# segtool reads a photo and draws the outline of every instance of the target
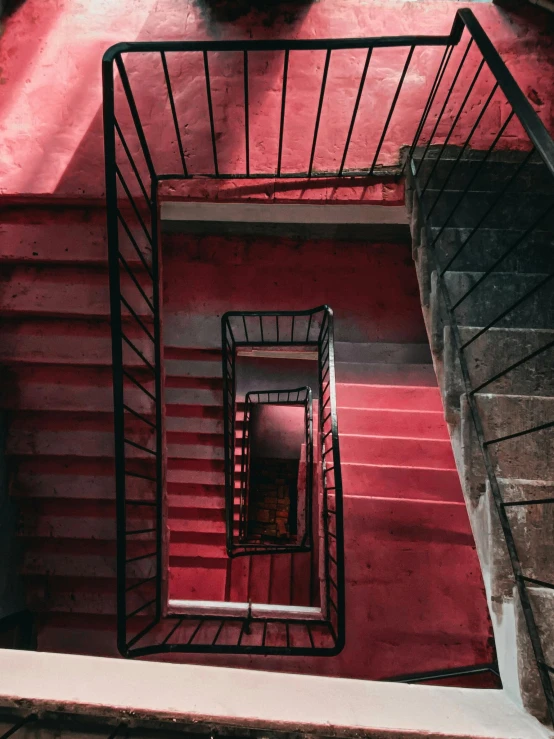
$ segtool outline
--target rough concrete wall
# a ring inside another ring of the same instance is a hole
[[[127,40],[233,38],[309,38],[448,33],[459,3],[433,1],[377,4],[362,0],[322,0],[314,4],[284,5],[265,12],[241,12],[225,16],[202,2],[171,0],[127,0],[115,4],[108,0],[60,5],[56,0],[30,0],[8,21],[0,49],[3,89],[0,134],[5,152],[0,170],[0,190],[7,194],[46,194],[76,199],[101,197],[104,190],[102,138],[100,59],[103,51],[116,41]],[[507,14],[499,8],[480,3],[471,6],[547,126],[551,126],[554,89],[552,37],[524,19]],[[285,125],[284,169],[307,165],[324,54],[310,51],[306,60],[291,54],[289,117]],[[339,161],[365,55],[361,53],[337,52],[330,66],[328,88],[333,94],[323,110],[315,167]],[[251,60],[251,145],[253,161],[271,173],[275,158],[282,62],[279,54]],[[354,131],[348,165],[369,163],[406,55],[383,49],[375,53],[359,113],[366,126]],[[245,163],[241,81],[236,75],[241,68],[240,54],[211,59],[216,129],[223,166],[240,168]],[[195,168],[211,166],[205,90],[199,54],[192,59],[170,58],[169,63],[176,80],[176,104],[182,116],[185,150]],[[158,94],[163,82],[159,60],[130,61],[130,75],[137,92],[137,103],[144,120],[146,135],[159,151],[158,166],[176,163],[177,148],[166,96]],[[410,142],[440,56],[440,49],[416,50],[399,107],[383,149],[385,161],[396,160],[399,146]],[[506,109],[495,102],[491,109],[491,123],[500,121]],[[489,84],[486,77],[476,92],[481,97]],[[122,123],[128,122],[128,112],[119,102]],[[136,139],[129,142],[136,152]]]
[[[262,305],[268,310],[304,310],[323,304],[331,305],[335,313],[335,340],[340,341],[369,342],[415,342],[426,341],[419,307],[417,286],[408,244],[366,244],[362,242],[306,241],[278,238],[202,237],[173,234],[163,238],[165,342],[170,345],[181,345],[220,346],[220,317],[226,310],[259,310]]]

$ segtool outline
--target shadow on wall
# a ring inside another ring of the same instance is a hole
[[[252,12],[264,13],[262,24],[266,27],[272,27],[277,20],[290,24],[295,23],[306,11],[315,0],[293,0],[285,3],[278,0],[194,0],[194,3],[205,20],[209,25],[214,24],[235,23],[240,19]]]
[[[22,6],[25,2],[25,0],[0,0],[0,19],[6,18],[10,16]]]

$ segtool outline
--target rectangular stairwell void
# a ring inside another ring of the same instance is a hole
[[[233,512],[234,522],[238,519],[239,545],[252,550],[257,558],[270,558],[269,583],[270,603],[252,602],[257,583],[249,583],[252,576],[252,561],[247,562],[248,583],[237,584],[240,575],[231,571],[232,582],[227,601],[186,600],[169,597],[169,608],[173,613],[203,615],[222,614],[254,618],[261,615],[279,618],[321,620],[322,616],[317,585],[318,561],[318,547],[313,545],[312,530],[319,531],[320,492],[314,472],[312,390],[307,386],[299,388],[247,392],[243,410],[237,410],[237,421],[242,426],[236,449],[237,483]],[[259,361],[255,372],[247,371],[241,381],[253,385],[274,373],[283,377],[279,365],[284,357],[278,346],[261,366]],[[236,601],[240,596],[249,598],[244,602]],[[258,350],[257,358],[263,357],[263,350]],[[265,549],[274,554],[264,554]]]
[[[147,203],[148,218],[138,221],[152,258],[154,345],[155,451],[121,432],[129,411],[118,409],[118,454],[120,508],[138,504],[126,500],[128,473],[155,483],[155,546],[148,551],[139,538],[143,529],[120,531],[118,597],[120,649],[128,657],[169,651],[251,653],[253,666],[286,669],[361,678],[388,678],[493,664],[494,651],[482,580],[427,343],[405,212],[390,231],[379,229],[371,199],[378,189],[381,216],[394,220],[403,162],[391,134],[412,123],[401,112],[407,96],[421,101],[422,120],[401,137],[417,143],[446,70],[468,59],[490,52],[469,10],[458,12],[450,36],[280,42],[202,45],[179,44],[117,47],[104,59],[106,152],[109,191],[112,293],[115,310],[115,401],[133,384],[133,377],[119,378],[118,340],[128,312],[137,323],[134,303],[120,303],[120,286],[132,282],[119,242],[142,252],[133,230],[127,244],[126,217],[118,207],[118,194],[134,203],[127,181],[133,174]],[[309,341],[295,340],[296,318],[309,319],[313,305],[333,306],[336,316],[332,374],[325,325],[321,321],[317,348],[318,378],[296,382],[318,388],[319,461],[330,507],[321,516],[317,573],[302,552],[247,550],[235,515],[238,479],[237,444],[241,431],[240,406],[247,392],[268,388],[266,375],[258,386],[240,384],[240,365],[275,361],[296,371]],[[131,81],[124,61],[128,52],[139,63],[145,50],[154,50],[165,79],[171,135],[153,141],[141,125],[142,108],[131,92],[144,86],[134,71]],[[191,160],[180,136],[186,112],[173,92],[184,80],[169,63],[169,51],[189,59],[200,50],[208,107],[198,152]],[[332,647],[322,646],[308,626],[300,646],[290,624],[267,618],[261,637],[253,634],[252,605],[296,608],[300,596],[325,615]],[[306,161],[290,139],[301,131],[290,96],[305,94],[297,73],[304,53],[314,51],[324,59],[311,101],[317,97]],[[236,51],[244,100],[236,136],[220,135],[223,125],[218,62]],[[252,136],[250,103],[259,97],[260,67],[251,65],[269,51],[275,55],[278,84],[267,90],[268,113],[277,113],[261,140]],[[345,136],[331,163],[323,141],[341,141],[327,108],[338,88],[336,73],[342,62],[354,74],[351,112],[340,106]],[[247,604],[249,609],[233,619],[167,615],[167,602],[183,598],[201,603]],[[369,107],[383,119],[367,118],[368,84],[385,58],[397,72],[387,105]],[[130,573],[144,556],[155,590],[151,601],[134,597],[145,581],[135,582]],[[210,195],[218,199],[261,198],[239,213],[233,203],[225,203],[226,216],[209,219]],[[144,185],[124,136],[137,134],[149,175]],[[433,46],[436,78],[414,75],[415,67]],[[294,586],[300,568],[324,587],[301,595]],[[316,201],[314,222],[309,225],[303,204],[280,205],[302,196]],[[275,346],[288,344],[299,352],[298,357],[275,357]],[[355,192],[361,195],[355,228],[347,223]],[[160,200],[188,200],[180,221],[180,203],[163,207],[160,233]],[[334,409],[330,432],[336,449],[327,447],[328,404]],[[135,451],[153,455],[152,465],[131,458]],[[160,151],[159,142],[173,140],[179,139],[173,151]],[[124,134],[117,104],[127,105]],[[122,82],[122,94],[113,87],[115,66]],[[292,320],[285,331],[278,320],[283,314]],[[345,573],[342,577],[342,547],[346,541]],[[330,523],[342,516],[344,497],[344,526]],[[258,343],[274,354],[260,356]],[[382,205],[392,193],[396,206]],[[126,157],[133,171],[118,166]],[[163,343],[159,324],[163,312]],[[239,665],[230,655],[226,664]]]
[[[262,640],[271,626],[285,628],[283,644],[273,638],[273,647],[289,649],[305,640],[305,648],[327,650],[334,646],[331,637],[338,613],[337,591],[330,592],[330,581],[336,589],[341,578],[336,515],[334,475],[329,457],[324,486],[319,468],[333,448],[330,421],[330,364],[332,360],[332,313],[325,308],[306,312],[270,314],[227,314],[222,320],[224,382],[223,387],[224,440],[228,450],[225,501],[226,547],[225,588],[213,591],[213,580],[197,584],[195,599],[172,597],[172,593],[184,591],[183,582],[170,583],[168,609],[177,616],[222,617],[242,619],[246,624],[241,632],[250,637],[251,625],[264,618]],[[319,398],[323,398],[327,418],[319,418]],[[172,559],[170,542],[170,573],[179,560]],[[318,439],[314,456],[314,432]],[[318,400],[313,403],[312,385]]]
[[[259,542],[272,546],[292,547],[308,540],[311,534],[311,527],[306,527],[306,519],[310,514],[313,497],[313,462],[312,393],[310,387],[283,391],[260,391],[246,394],[243,433],[239,521],[240,539],[243,544]]]

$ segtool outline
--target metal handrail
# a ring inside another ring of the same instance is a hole
[[[226,504],[227,550],[229,557],[247,554],[234,532],[235,458],[236,439],[235,424],[237,405],[236,380],[236,356],[238,347],[317,347],[318,365],[319,403],[318,407],[320,460],[322,485],[322,518],[324,551],[322,555],[325,572],[324,608],[327,621],[333,624],[336,644],[344,644],[344,555],[342,485],[336,403],[333,316],[332,309],[325,305],[302,311],[230,311],[222,316],[222,352]]]
[[[380,148],[384,144],[395,107],[401,104],[403,87],[415,47],[444,47],[444,53],[406,161],[412,161],[454,50],[467,30],[536,150],[550,172],[554,172],[554,144],[470,9],[458,10],[449,35],[310,40],[136,42],[115,44],[105,53],[102,62],[103,84],[103,107],[112,340],[117,530],[118,620],[118,648],[126,657],[175,650],[168,632],[155,643],[142,646],[146,638],[162,625],[165,570],[163,539],[163,498],[165,467],[162,350],[160,318],[160,290],[158,188],[162,180],[203,178],[264,179],[368,178],[378,173],[402,174],[402,167],[385,167],[379,163]],[[367,55],[339,167],[330,171],[314,170],[314,155],[323,101],[328,92],[322,79],[309,166],[304,172],[282,171],[283,129],[286,122],[287,71],[291,52],[326,50],[326,69],[333,51],[341,49],[366,49]],[[284,51],[284,82],[279,117],[279,157],[274,173],[252,171],[249,154],[248,78],[248,54],[266,51]],[[244,61],[246,172],[226,173],[219,169],[209,78],[209,55],[215,52],[242,52]],[[201,52],[204,59],[214,172],[195,173],[188,166],[166,53]],[[371,73],[371,50],[386,47],[405,48],[408,54],[372,161],[349,169],[344,166],[367,75]],[[153,52],[159,55],[179,152],[180,171],[160,171],[155,158],[157,138],[150,142],[139,112],[123,56]],[[125,361],[124,344],[129,348],[124,328],[130,322],[141,330],[153,351],[147,356],[134,344],[130,347],[136,356],[142,355],[154,368],[153,382],[141,371],[129,369]],[[151,541],[141,544],[128,539],[130,511],[148,511],[153,520]],[[118,73],[131,121],[130,129],[123,130],[115,111],[115,69]],[[141,416],[152,433],[149,443],[127,433],[127,418]],[[130,440],[154,452],[152,462],[134,458],[127,454]],[[141,610],[129,607],[127,593],[140,591],[146,589]],[[125,238],[139,258],[139,268],[129,262],[120,248]],[[131,218],[137,220],[149,248],[145,251],[133,234]],[[138,149],[146,170],[138,164],[128,136],[138,138]],[[130,185],[121,163],[129,164],[139,196]],[[340,460],[338,453],[331,453],[340,487]],[[139,498],[130,483],[151,486]],[[327,378],[320,377],[320,398],[327,379],[335,374],[330,365]],[[336,419],[328,418],[333,439],[336,435]],[[339,608],[343,610],[344,592],[339,593]],[[140,394],[135,404],[130,400],[131,392]],[[328,392],[331,406],[335,403],[333,390]],[[129,621],[138,619],[137,626],[129,630]],[[535,648],[539,636],[530,634]],[[342,519],[336,533],[342,537]],[[518,584],[525,589],[525,582],[519,577]]]
[[[510,507],[554,504],[554,499],[549,497],[532,500],[506,500],[501,480],[503,467],[493,452],[502,443],[554,428],[554,420],[528,425],[519,430],[488,438],[484,430],[488,419],[479,402],[479,393],[489,393],[497,381],[515,382],[512,373],[554,347],[554,341],[548,341],[519,358],[510,357],[505,366],[494,371],[485,379],[474,380],[468,362],[467,349],[532,300],[548,302],[546,290],[554,281],[554,272],[535,275],[537,279],[495,314],[477,324],[469,338],[461,335],[461,326],[465,326],[460,311],[477,304],[479,290],[487,289],[496,272],[511,258],[528,245],[531,237],[542,239],[546,251],[550,248],[541,229],[549,217],[551,230],[554,210],[554,141],[523,93],[471,10],[463,9],[457,13],[469,35],[469,42],[446,98],[446,103],[466,58],[469,47],[473,43],[481,56],[481,62],[444,142],[432,151],[435,135],[445,108],[444,103],[423,151],[418,150],[418,144],[441,82],[432,93],[407,159],[419,201],[430,258],[436,274],[440,300],[453,337],[469,411],[481,451],[494,505],[504,537],[518,595],[550,716],[554,722],[554,692],[551,679],[554,667],[547,662],[544,643],[528,588],[532,585],[554,589],[554,583],[528,576],[521,560],[512,523],[508,515]],[[524,203],[514,204],[513,212],[501,218],[507,241],[499,256],[481,269],[481,273],[461,295],[453,295],[448,278],[474,243],[475,237],[489,227],[506,195],[517,191],[517,186],[531,166],[551,182],[546,191],[551,194],[550,200],[530,211]],[[466,235],[454,244],[455,253],[446,252],[446,259],[441,262],[443,237],[448,227],[459,223],[460,212],[468,196],[477,191],[474,186],[487,164],[500,158],[502,140],[512,120],[518,120],[528,140],[519,158],[512,155],[513,166],[511,174],[498,188],[487,193],[479,192],[479,197],[490,196]],[[466,152],[489,104],[498,92],[502,94],[509,107],[509,114],[500,126],[489,148],[473,159],[474,169],[464,186],[448,187],[460,163],[468,160]],[[448,173],[439,177],[438,164],[447,160],[446,145],[484,67],[490,71],[494,84],[464,144],[460,147]],[[448,191],[453,197],[453,205],[444,212],[439,207]],[[433,162],[425,183],[420,176],[425,160]],[[434,179],[435,196],[432,203],[430,185]]]

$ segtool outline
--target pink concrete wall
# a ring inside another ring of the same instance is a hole
[[[363,242],[305,241],[276,238],[202,237],[173,234],[163,238],[165,340],[168,345],[196,345],[217,347],[221,344],[219,319],[226,310],[260,310],[261,306],[268,310],[302,310],[326,303],[335,311],[335,338],[340,341],[426,342],[419,301],[419,295],[409,244],[367,244]]]
[[[115,41],[145,39],[260,38],[291,37],[300,38],[448,32],[459,3],[427,1],[376,5],[365,0],[322,0],[294,12],[286,4],[268,13],[251,12],[230,22],[205,14],[199,4],[168,0],[128,0],[115,4],[105,1],[61,5],[55,0],[29,0],[7,23],[0,50],[2,88],[0,138],[5,152],[0,167],[0,186],[5,194],[53,195],[66,198],[97,198],[103,195],[100,60],[102,52]],[[554,97],[552,37],[537,26],[490,5],[477,4],[472,7],[547,126],[552,127],[551,101]],[[283,161],[285,168],[306,166],[324,54],[312,51],[305,60],[292,53],[290,73],[290,115],[286,129]],[[315,161],[316,168],[338,163],[364,57],[363,52],[337,52],[330,66],[328,88],[335,92],[323,110],[320,138]],[[361,127],[355,129],[348,166],[370,162],[404,56],[387,49],[376,51],[360,110]],[[271,171],[274,166],[281,63],[281,56],[273,54],[251,59],[252,156],[258,167]],[[242,63],[235,54],[211,59],[216,125],[223,166],[241,168],[244,157],[240,82],[234,75]],[[176,55],[168,60],[175,78],[176,102],[185,119],[184,143],[192,164],[208,168],[211,164],[207,141],[206,104],[199,55],[186,60]],[[176,162],[175,136],[171,130],[167,97],[158,95],[162,69],[155,59],[131,60],[131,80],[138,90],[137,98],[148,138],[158,149],[160,167]],[[415,52],[398,113],[391,122],[391,137],[384,143],[384,161],[395,161],[399,145],[409,143],[440,54],[437,49],[422,49]],[[500,98],[491,106],[491,125],[507,114]],[[485,77],[475,92],[475,102],[485,94],[491,81]],[[466,121],[459,130],[466,130],[477,110],[470,100]],[[478,61],[470,58],[468,69]],[[516,126],[509,133],[517,138]]]

